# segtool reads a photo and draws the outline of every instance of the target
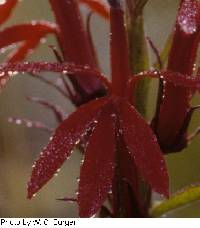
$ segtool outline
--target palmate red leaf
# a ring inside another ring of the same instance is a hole
[[[51,33],[57,34],[58,31],[56,25],[51,23],[45,22],[32,22],[34,23],[30,23],[18,25],[13,26],[0,31],[0,49],[10,45],[20,43],[19,47],[12,52],[7,58],[6,61],[9,62],[17,62],[22,60],[26,57],[29,52],[36,48],[42,38]],[[0,82],[0,87],[4,86],[7,81],[8,81],[9,77],[10,76],[5,74],[4,77],[1,77]]]
[[[0,24],[4,23],[9,17],[12,11],[16,4],[17,4],[18,0],[5,0],[5,3],[0,4]]]
[[[165,161],[158,144],[156,137],[153,133],[149,126],[146,122],[129,103],[121,102],[120,107],[120,124],[123,134],[125,143],[130,154],[139,172],[155,191],[168,197],[169,193],[169,179],[166,165]]]
[[[101,0],[79,0],[80,2],[85,4],[90,7],[92,11],[98,13],[98,14],[106,19],[109,19],[110,15],[109,10],[109,8],[107,4]]]
[[[52,138],[47,146],[43,150],[35,164],[33,169],[31,178],[28,184],[28,198],[31,198],[45,183],[49,181],[61,166],[65,160],[69,157],[74,147],[78,142],[86,131],[90,128],[90,126],[98,117],[99,112],[101,107],[106,103],[106,99],[102,98],[103,99],[96,100],[89,103],[80,107],[77,111],[73,113],[63,122],[60,125],[56,130]]]
[[[90,217],[96,214],[104,202],[112,186],[112,181],[114,173],[115,161],[115,120],[112,114],[112,108],[107,105],[104,110],[101,114],[98,119],[98,123],[95,128],[92,135],[89,140],[89,143],[86,149],[85,158],[83,165],[81,168],[80,179],[78,194],[79,213],[80,217]]]

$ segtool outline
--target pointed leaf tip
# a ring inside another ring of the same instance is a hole
[[[37,47],[40,42],[41,38],[45,37],[47,34],[52,33],[57,34],[57,29],[56,25],[51,23],[39,21],[40,22],[38,22],[16,25],[6,28],[0,31],[0,49],[8,46],[14,44],[21,42],[20,43],[19,47],[14,50],[7,58],[6,61],[11,63],[12,62],[17,62],[21,61],[28,55],[30,51]],[[0,89],[4,87],[6,83],[11,77],[10,75],[6,73],[2,73],[0,76]]]
[[[5,0],[5,3],[4,0],[2,4],[0,4],[0,24],[4,23],[10,16],[12,12],[12,11],[16,4],[17,4],[18,0]]]
[[[78,0],[82,3],[86,5],[94,12],[95,12],[106,19],[109,19],[110,16],[109,9],[108,5],[106,4],[101,0]]]
[[[71,152],[84,133],[85,133],[97,117],[100,110],[101,106],[103,106],[106,101],[104,98],[94,101],[80,107],[77,111],[73,113],[64,121],[60,125],[56,130],[48,145],[43,150],[38,159],[34,164],[30,181],[28,183],[28,196],[29,200],[43,185],[49,181],[61,166],[66,159],[71,155]]]
[[[156,136],[153,133],[149,125],[145,121],[129,103],[122,102],[120,105],[120,124],[123,134],[125,143],[134,162],[139,171],[143,177],[150,185],[155,191],[167,197],[169,196],[169,179],[166,165],[164,157],[157,142]]]
[[[81,169],[79,186],[78,195],[79,213],[80,217],[91,217],[96,214],[103,204],[106,199],[108,192],[111,190],[113,175],[114,177],[115,148],[115,121],[113,116],[112,118],[112,108],[106,106],[104,110],[98,119],[98,123],[95,128],[89,142],[85,155],[85,160]]]

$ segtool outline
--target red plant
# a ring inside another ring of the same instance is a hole
[[[55,0],[49,0],[56,18],[57,23],[60,29],[60,36],[58,38],[61,48],[63,55],[65,61],[75,62],[77,64],[89,65],[91,67],[97,67],[96,55],[93,43],[91,38],[89,29],[85,29],[82,21],[80,12],[78,6],[77,0],[63,0],[59,1]],[[70,95],[70,99],[77,105],[82,104],[96,97],[100,96],[105,95],[105,90],[101,83],[98,79],[92,77],[84,80],[77,75],[74,77],[69,76],[74,88],[76,93],[74,95]],[[95,0],[91,1],[79,1],[89,5],[92,9],[96,11],[105,17],[108,18],[109,12],[105,5],[98,1]],[[70,91],[69,94],[73,94]]]
[[[55,14],[57,25],[44,21],[38,22],[34,21],[30,23],[13,26],[0,31],[0,48],[8,46],[12,44],[21,43],[17,49],[7,58],[6,62],[15,62],[23,60],[29,52],[35,48],[43,37],[50,33],[54,33],[58,39],[63,55],[65,61],[75,62],[78,64],[87,64],[92,67],[97,67],[97,64],[95,60],[95,53],[92,41],[89,32],[84,27],[78,5],[77,0],[50,0],[50,3]],[[75,105],[79,105],[88,101],[98,96],[101,96],[105,94],[105,90],[98,79],[89,78],[85,81],[77,75],[73,78],[69,76],[74,88],[74,92],[70,91],[67,85],[68,92],[71,100]],[[79,1],[85,4],[102,16],[107,19],[109,18],[109,13],[108,6],[95,0],[85,1]],[[8,18],[13,7],[16,5],[17,1],[8,0],[0,6],[0,10],[2,13],[0,19],[0,23],[2,23]],[[0,86],[4,86],[9,78],[6,74],[4,77],[1,77]],[[61,57],[57,55],[60,59],[62,61]]]
[[[42,21],[38,22],[34,21],[33,22],[25,24],[17,25],[6,28],[1,31],[0,32],[0,48],[3,48],[13,44],[20,43],[19,47],[10,54],[6,60],[8,62],[15,62],[23,60],[30,51],[36,47],[37,47],[40,42],[41,38],[45,36],[50,33],[53,33],[58,35],[58,29],[56,25],[48,22]],[[9,17],[13,8],[17,3],[19,1],[15,0],[8,0],[4,2],[6,3],[1,4],[0,7],[0,11],[1,15],[0,18],[0,22],[1,24],[6,21]],[[7,81],[10,78],[6,75],[3,76],[5,77],[1,77],[0,83],[0,87],[4,86]]]
[[[154,126],[156,134],[158,137],[159,143],[164,151],[169,152],[180,151],[187,146],[190,136],[189,137],[187,131],[193,112],[198,107],[191,107],[190,102],[195,91],[185,87],[176,86],[169,82],[160,85],[160,92],[159,97],[160,101],[157,114],[154,120]],[[176,22],[172,45],[169,55],[167,70],[183,74],[192,76],[195,70],[195,64],[200,35],[200,2],[196,0],[182,0],[180,6]]]
[[[101,1],[97,0],[78,0],[82,3],[85,4],[91,8],[91,10],[97,13],[106,19],[109,19],[110,16],[109,13],[108,5],[107,5]]]
[[[120,182],[128,181],[140,204],[139,190],[135,178],[135,168],[139,172],[142,177],[149,183],[152,189],[166,196],[169,194],[168,180],[168,176],[164,158],[161,152],[155,136],[149,126],[130,103],[127,97],[127,84],[130,78],[130,73],[128,63],[128,53],[125,29],[124,27],[123,12],[119,6],[111,7],[111,51],[112,73],[112,84],[107,83],[110,89],[110,93],[105,97],[88,103],[79,108],[64,121],[61,124],[56,130],[50,142],[42,152],[34,166],[31,179],[28,185],[28,197],[31,198],[57,171],[63,163],[70,155],[73,148],[90,129],[92,132],[85,149],[85,158],[81,169],[78,195],[79,213],[81,217],[89,217],[95,214],[101,207],[111,190],[113,211],[113,216],[120,216],[120,208],[114,205],[118,205],[119,201]],[[84,67],[80,68],[68,65],[68,68],[61,68],[60,65],[42,64],[8,65],[1,69],[4,73],[6,69],[11,71],[15,70],[19,71],[36,72],[46,69],[54,71],[56,66],[59,71],[67,70],[67,72],[82,74],[87,73],[87,77],[90,77],[89,70],[84,72]],[[125,160],[130,164],[131,173],[127,172],[125,168]],[[95,70],[90,71],[95,73]]]
[[[48,145],[44,148],[34,166],[28,186],[28,198],[30,198],[48,182],[71,154],[73,148],[83,142],[84,161],[81,168],[77,199],[64,199],[77,201],[79,208],[79,216],[84,217],[91,217],[99,211],[102,216],[121,217],[148,216],[151,191],[155,191],[167,197],[169,196],[169,185],[168,174],[163,152],[179,151],[186,147],[188,141],[187,130],[192,114],[195,109],[190,107],[189,101],[194,93],[200,89],[200,77],[192,77],[199,37],[200,6],[198,0],[182,0],[180,6],[171,50],[169,56],[167,71],[146,71],[132,77],[129,67],[128,48],[123,11],[119,0],[108,0],[110,7],[109,13],[108,6],[96,0],[79,0],[105,18],[110,19],[111,27],[110,49],[111,59],[112,80],[110,83],[99,70],[95,52],[89,30],[84,28],[77,1],[73,0],[49,0],[56,18],[57,25],[40,22],[32,24],[19,25],[7,28],[0,32],[0,48],[22,41],[24,42],[10,58],[7,64],[0,65],[0,81],[2,86],[12,76],[20,72],[27,72],[36,76],[37,72],[47,71],[60,73],[70,98],[74,104],[80,107],[65,120],[62,111],[57,107],[43,100],[36,98],[29,98],[29,100],[39,103],[53,110],[57,120],[60,124],[54,133]],[[138,83],[143,77],[160,78],[160,87],[157,111],[151,126],[146,122],[136,110],[134,93]],[[63,57],[53,48],[59,63],[13,63],[22,60],[31,49],[36,47],[40,39],[48,33],[54,33],[58,39]],[[1,22],[5,20],[16,1],[7,1],[2,7],[6,7],[8,13],[2,16]],[[75,92],[72,92],[65,81],[66,75],[70,78]],[[36,122],[31,124],[49,131],[53,130],[40,123]],[[146,196],[142,195],[141,186],[143,182],[145,184]],[[103,205],[107,198],[110,205],[111,211]],[[53,86],[66,96],[65,91],[55,85]],[[177,105],[181,111],[178,117],[177,112]],[[23,120],[26,125],[28,120]],[[10,118],[11,122],[16,120]]]
[[[4,23],[9,17],[13,9],[17,3],[17,0],[8,0],[6,1],[4,2],[6,3],[1,4],[0,9],[0,24]]]

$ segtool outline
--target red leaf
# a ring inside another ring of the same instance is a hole
[[[191,75],[188,75],[177,72],[170,71],[168,70],[164,71],[160,71],[154,70],[156,71],[145,71],[133,76],[130,80],[129,82],[130,84],[130,89],[132,89],[131,93],[134,90],[137,85],[137,82],[143,79],[145,78],[143,77],[155,78],[163,80],[163,82],[170,83],[174,85],[176,87],[190,88],[195,90],[199,90],[200,88],[200,77],[191,77]]]
[[[41,38],[46,36],[47,34],[52,33],[57,33],[57,28],[55,24],[51,24],[46,22],[36,22],[32,23],[17,25],[7,28],[1,31],[0,32],[0,48],[1,48],[20,42],[22,42],[19,47],[10,54],[6,61],[9,62],[17,62],[23,60],[29,52],[35,48],[39,43]],[[10,78],[9,75],[4,75],[4,76],[0,78],[0,87],[5,85],[5,84],[8,80]]]
[[[54,115],[54,116],[58,123],[59,123],[63,122],[67,115],[64,112],[60,107],[60,106],[54,104],[45,99],[40,98],[36,97],[27,97],[27,99],[31,102],[35,102],[33,103],[39,104],[47,109],[49,109]]]
[[[101,107],[106,103],[106,99],[101,99],[94,101],[80,107],[77,111],[73,113],[64,121],[60,125],[56,130],[54,135],[48,145],[43,150],[35,164],[33,169],[31,178],[28,184],[28,198],[31,198],[44,184],[50,180],[63,163],[70,155],[74,147],[97,117]]]
[[[150,185],[154,190],[166,196],[170,195],[169,194],[169,182],[166,164],[163,156],[158,145],[156,137],[153,133],[149,126],[136,111],[130,104],[123,102],[120,105],[120,125],[122,129],[124,140],[131,156],[138,170],[144,178]]]
[[[129,216],[134,214],[137,218],[137,215],[139,210],[141,214],[143,211],[143,200],[145,200],[141,198],[140,189],[140,178],[138,174],[138,171],[135,164],[128,151],[128,149],[127,149],[122,136],[120,136],[120,147],[119,154],[120,170],[120,174],[125,183],[124,182],[123,186],[126,192],[127,190],[128,192],[128,183],[130,184],[132,191],[132,195],[134,195],[135,203],[134,205],[131,205],[130,202],[126,202],[126,204],[124,205],[127,211],[126,212]],[[125,197],[129,198],[131,194],[129,191],[129,194],[127,191],[127,194]]]
[[[57,33],[58,31],[56,25],[51,23],[41,21],[39,22],[34,22],[25,24],[15,25],[11,27],[5,28],[4,30],[0,31],[0,48],[2,48],[15,43],[22,42],[26,42],[28,41],[37,39],[38,41],[38,43],[40,39],[50,33]]]
[[[115,177],[113,181],[112,192],[112,201],[113,212],[116,218],[117,217],[118,217],[120,213],[124,213],[120,216],[127,217],[139,217],[142,212],[143,214],[143,207],[142,203],[144,199],[145,198],[141,198],[139,182],[139,177],[138,172],[132,158],[131,157],[124,143],[123,137],[119,131],[117,139],[117,162],[118,160],[117,171]]]
[[[110,15],[108,5],[106,4],[101,0],[79,0],[80,2],[85,4],[91,8],[91,10],[97,13],[101,16],[105,18],[105,19],[109,19]]]
[[[189,75],[182,74],[178,72],[168,71],[170,70],[162,71],[155,70],[153,71],[145,71],[135,75],[129,80],[128,87],[126,93],[127,98],[134,106],[135,102],[135,97],[133,96],[134,90],[135,92],[139,81],[142,80],[146,77],[152,79],[150,78],[160,79],[162,80],[164,84],[169,83],[173,84],[173,85],[176,89],[180,88],[185,89],[192,89],[196,91],[200,91],[200,78],[198,74],[196,77],[192,77]]]
[[[80,217],[90,217],[97,213],[100,208],[105,200],[112,186],[112,181],[114,173],[115,153],[115,121],[112,116],[112,110],[110,110],[111,107],[106,106],[104,112],[99,116],[98,123],[95,128],[91,137],[90,137],[88,146],[86,150],[85,156],[85,160],[81,169],[80,178],[78,200]]]
[[[27,62],[23,63],[6,63],[0,64],[0,84],[4,85],[3,84],[1,80],[4,79],[4,75],[6,75],[10,73],[10,77],[14,76],[13,75],[13,71],[15,73],[35,73],[48,71],[49,72],[54,72],[58,73],[69,74],[72,76],[70,77],[75,77],[76,72],[81,77],[84,79],[90,77],[98,78],[102,83],[103,84],[104,83],[108,90],[109,92],[111,89],[111,85],[110,83],[104,75],[97,70],[91,68],[87,66],[83,66],[66,63],[59,63],[39,62]]]
[[[32,39],[34,40],[24,42],[20,45],[19,46],[19,47],[9,54],[6,60],[8,62],[18,62],[26,58],[26,57],[29,53],[30,52],[34,49],[36,48],[39,43],[39,40],[37,39]]]
[[[1,4],[0,5],[0,24],[4,23],[10,16],[11,13],[16,4],[17,4],[18,0],[6,0],[5,3]]]

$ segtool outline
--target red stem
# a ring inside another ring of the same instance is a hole
[[[112,77],[113,93],[120,96],[124,96],[125,94],[127,83],[129,79],[130,75],[129,65],[128,54],[128,47],[127,40],[126,31],[124,23],[124,14],[121,8],[119,7],[111,7],[111,13],[110,11],[111,19],[111,33],[110,37],[111,51],[111,57]]]
[[[176,86],[171,83],[167,82],[164,86],[164,97],[161,105],[157,127],[157,132],[160,142],[164,148],[169,149],[176,145],[176,139],[183,125],[188,112],[190,107],[190,99],[193,93],[191,89],[182,88]],[[195,30],[191,31],[190,25],[187,26],[188,30],[184,31],[180,24],[181,16],[179,15],[177,19],[176,30],[174,35],[172,47],[170,52],[167,70],[178,72],[183,74],[192,75],[198,47],[199,41],[199,23],[197,19]],[[189,4],[196,4],[194,9],[192,11],[193,16],[198,15],[200,10],[199,9],[199,4],[196,0]],[[186,14],[184,19],[189,21]],[[182,1],[181,5],[182,4],[186,4],[186,1]],[[179,14],[180,14],[181,9],[180,7]]]
[[[84,29],[81,16],[79,10],[77,1],[73,0],[50,0],[51,5],[56,17],[56,20],[60,28],[61,32],[60,42],[65,60],[69,60],[82,65],[87,64],[93,67],[95,66],[95,62],[94,62],[87,35]]]
[[[64,60],[67,61],[73,62],[77,64],[84,65],[88,65],[93,68],[97,67],[95,62],[95,58],[93,55],[93,51],[91,48],[88,36],[84,28],[78,4],[76,0],[49,0],[56,17],[56,21],[60,28],[60,33],[59,42],[63,52]],[[69,76],[71,80],[76,91],[80,94],[83,99],[87,99],[103,89],[102,84],[96,78],[90,77],[86,80],[77,75],[72,78]]]

